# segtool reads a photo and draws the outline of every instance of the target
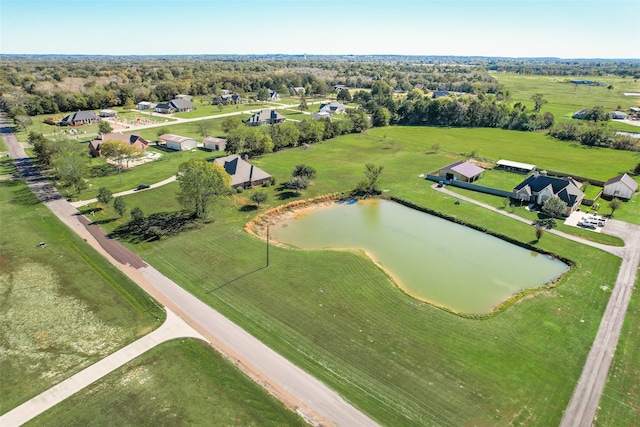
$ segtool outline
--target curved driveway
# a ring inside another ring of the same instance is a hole
[[[163,305],[175,313],[200,334],[214,347],[265,388],[311,424],[319,426],[339,425],[344,426],[377,426],[375,422],[349,404],[336,393],[319,381],[290,362],[210,307],[205,304],[155,269],[140,260],[138,256],[116,241],[98,233],[91,233],[80,220],[81,216],[75,208],[66,202],[31,163],[8,126],[5,117],[0,115],[0,126],[2,134],[19,169],[34,192],[56,216],[100,252],[112,263]],[[111,256],[111,252],[117,252],[118,260]]]

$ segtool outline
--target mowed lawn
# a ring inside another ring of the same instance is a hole
[[[271,247],[269,268],[265,268],[265,242],[244,232],[243,227],[257,212],[248,205],[252,190],[219,201],[212,211],[211,222],[199,225],[200,229],[156,242],[129,245],[157,268],[310,373],[321,379],[383,425],[557,425],[578,379],[615,280],[620,259],[598,250],[546,233],[537,246],[572,260],[577,264],[556,287],[524,299],[493,316],[474,318],[459,317],[411,298],[398,289],[383,272],[357,252],[309,251]],[[583,167],[567,162],[563,150],[575,150],[539,135],[517,132],[422,128],[384,128],[314,144],[310,150],[292,149],[253,159],[254,163],[275,176],[278,184],[264,189],[271,197],[263,209],[295,199],[293,194],[279,187],[297,163],[312,165],[318,176],[301,197],[351,190],[361,178],[365,162],[384,165],[382,188],[394,195],[527,243],[535,238],[531,227],[468,203],[454,205],[454,198],[435,192],[420,175],[460,158],[455,153],[478,150],[482,156],[530,162],[563,170],[567,164],[584,175],[608,175],[611,171],[631,167],[633,153],[604,150],[582,152]],[[175,200],[176,184],[125,197],[128,206],[140,206],[146,214],[180,210]],[[95,215],[108,220],[104,227],[112,231],[120,222],[109,208]],[[437,154],[426,154],[437,141],[443,147]],[[555,150],[558,161],[548,151]],[[498,153],[506,142],[507,149]]]
[[[164,310],[137,286],[79,237],[74,234],[37,200],[22,180],[11,180],[7,177],[15,172],[11,159],[3,159],[0,163],[0,213],[1,223],[0,290],[2,297],[0,308],[0,363],[2,367],[0,386],[0,413],[4,413],[156,328],[164,319]],[[44,247],[39,247],[40,242],[44,242]]]
[[[29,422],[25,426],[59,426],[80,425],[103,426],[123,425],[140,426],[144,425],[201,426],[302,426],[308,425],[296,414],[286,409],[281,402],[266,392],[262,387],[246,376],[232,363],[203,342],[193,339],[179,339],[161,344],[103,378]]]

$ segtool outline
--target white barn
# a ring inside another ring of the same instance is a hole
[[[604,186],[603,192],[603,196],[614,197],[627,200],[631,199],[638,187],[638,183],[625,173],[625,174],[618,176],[607,181]]]
[[[224,151],[226,147],[226,139],[214,137],[207,137],[203,139],[203,142],[204,148],[208,149],[212,151]]]
[[[197,148],[197,143],[195,139],[171,134],[164,134],[159,136],[159,140],[164,142],[166,145],[166,147],[177,151],[185,151]]]

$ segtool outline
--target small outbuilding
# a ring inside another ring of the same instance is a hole
[[[137,109],[141,111],[146,110],[152,110],[156,108],[157,104],[155,103],[150,102],[146,101],[142,101],[137,104]]]
[[[165,143],[166,147],[178,151],[185,151],[197,148],[197,143],[195,139],[187,137],[171,134],[164,134],[159,136],[159,140]]]
[[[536,166],[535,165],[500,159],[496,165],[496,169],[500,169],[512,172],[520,173],[524,174],[528,174],[536,170]]]
[[[457,180],[467,182],[473,182],[481,178],[484,172],[484,169],[470,162],[462,160],[443,167],[439,171],[439,176],[448,181]]]
[[[638,183],[625,173],[625,174],[615,177],[604,183],[603,196],[607,196],[611,198],[616,198],[630,200],[638,187]]]
[[[101,117],[116,117],[118,113],[116,110],[108,109],[103,109],[105,110],[100,110],[99,115]]]
[[[227,140],[222,138],[212,137],[207,137],[203,139],[203,142],[204,148],[208,149],[212,151],[224,151],[226,147],[226,144]]]
[[[627,114],[621,111],[614,111],[609,114],[611,114],[611,118],[615,120],[623,120],[627,118],[628,116]]]

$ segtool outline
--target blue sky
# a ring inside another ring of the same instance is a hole
[[[198,54],[382,54],[533,57],[548,56],[567,58],[640,58],[640,0],[556,0],[552,1],[506,0],[322,0],[177,0],[173,1],[157,0],[0,0],[0,54],[103,54],[127,55]]]

